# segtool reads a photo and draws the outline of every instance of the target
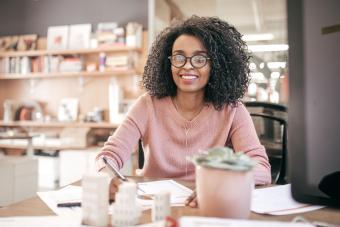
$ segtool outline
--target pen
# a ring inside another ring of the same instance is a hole
[[[103,160],[107,167],[112,170],[112,171],[120,180],[124,181],[128,181],[128,179],[120,173],[114,165],[115,164],[112,164],[111,160],[103,156]],[[148,200],[153,200],[152,195],[142,194],[138,194],[137,197],[141,199]],[[137,190],[144,192],[138,186],[137,184]]]
[[[59,203],[58,202],[57,207],[76,207],[81,206],[81,202],[66,202],[64,203]]]
[[[128,179],[120,173],[116,167],[115,168],[114,164],[112,164],[111,160],[107,158],[104,156],[103,155],[103,160],[106,165],[117,177],[123,181],[128,181]]]

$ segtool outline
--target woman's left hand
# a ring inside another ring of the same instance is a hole
[[[188,197],[185,203],[186,206],[189,206],[193,208],[197,208],[198,206],[196,191],[195,189],[192,194]]]

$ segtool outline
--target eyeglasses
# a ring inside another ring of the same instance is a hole
[[[190,57],[186,57],[186,56],[179,54],[175,54],[177,55],[172,55],[168,57],[168,58],[173,66],[177,68],[181,68],[187,63],[187,59],[190,59],[190,62],[193,67],[197,69],[204,67],[207,63],[210,58],[200,54],[195,55]]]

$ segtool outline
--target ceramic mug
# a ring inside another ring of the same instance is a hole
[[[248,218],[250,214],[251,196],[254,186],[253,175],[251,171],[239,171],[211,168],[200,166],[196,166],[196,185],[198,204],[201,216],[228,218],[244,219]]]

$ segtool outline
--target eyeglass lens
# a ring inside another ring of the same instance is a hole
[[[183,55],[172,55],[170,58],[170,60],[173,66],[178,67],[178,68],[183,67],[186,63],[188,58],[190,61],[191,65],[195,68],[200,68],[205,66],[207,62],[207,57],[203,55],[195,55],[191,57],[186,57]]]

